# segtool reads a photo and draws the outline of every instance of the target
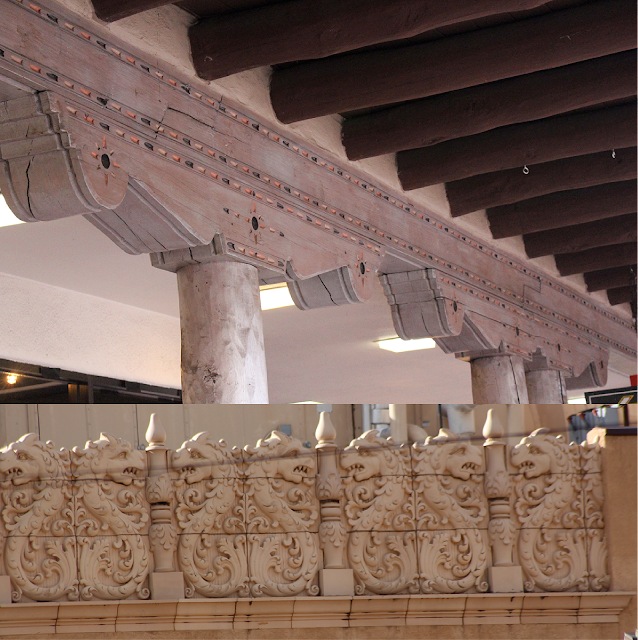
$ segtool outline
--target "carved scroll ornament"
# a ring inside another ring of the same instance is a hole
[[[81,449],[59,451],[30,433],[0,452],[0,517],[2,557],[0,575],[10,576],[13,602],[148,599],[151,572],[182,572],[186,597],[318,596],[318,570],[323,568],[353,569],[356,594],[467,593],[487,591],[487,567],[521,565],[527,591],[600,591],[609,589],[599,445],[576,445],[538,429],[513,447],[492,439],[482,448],[443,429],[439,435],[407,448],[370,430],[339,452],[333,444],[334,435],[324,423],[316,452],[308,449],[295,439],[276,431],[253,447],[234,449],[202,432],[174,452],[151,446],[145,453],[106,433]],[[155,473],[150,461],[166,455],[166,468]],[[513,501],[503,498],[511,486]]]

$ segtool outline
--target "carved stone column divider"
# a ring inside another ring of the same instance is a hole
[[[151,524],[149,534],[150,547],[153,554],[154,570],[149,576],[149,585],[152,599],[157,600],[184,599],[184,580],[182,571],[174,571],[174,556],[177,545],[177,531],[171,517],[175,509],[175,495],[169,472],[170,463],[169,458],[170,451],[165,445],[167,435],[156,414],[152,414],[146,434],[146,439],[149,445],[146,449],[148,474],[146,489],[146,497],[150,504]]]
[[[347,529],[343,520],[341,497],[343,493],[343,483],[339,472],[337,447],[335,443],[337,433],[328,412],[321,412],[319,422],[315,433],[318,443],[316,447],[318,455],[317,496],[320,502],[320,523],[319,532],[320,544],[323,551],[323,569],[319,570],[320,591],[323,596],[354,596],[354,579],[353,570],[345,567],[344,562],[345,548],[347,540]]]
[[[510,495],[513,487],[507,470],[506,457],[506,443],[499,439],[504,436],[504,429],[490,408],[483,430],[486,463],[485,492],[489,502],[489,518],[488,531],[492,554],[492,566],[488,568],[488,581],[491,591],[508,593],[523,592],[522,568],[513,563],[513,545],[515,538],[516,528],[511,516]]]

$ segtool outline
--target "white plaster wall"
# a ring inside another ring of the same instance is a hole
[[[176,388],[180,387],[180,331],[178,318],[0,272],[0,358],[155,385]]]

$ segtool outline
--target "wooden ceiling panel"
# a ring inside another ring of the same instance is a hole
[[[603,247],[595,250],[588,250],[563,254],[559,254],[555,256],[556,265],[560,274],[565,276],[617,267],[628,266],[636,263],[636,241]]]
[[[589,291],[598,291],[606,289],[626,286],[635,285],[637,269],[635,264],[630,266],[613,268],[589,272],[584,274],[584,278]]]
[[[635,286],[626,286],[608,290],[607,293],[608,299],[611,305],[616,305],[624,303],[633,303],[636,299],[636,291]]]

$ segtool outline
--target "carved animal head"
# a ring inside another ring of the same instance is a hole
[[[463,480],[468,480],[472,475],[482,473],[483,469],[483,456],[481,450],[468,440],[462,438],[447,429],[440,429],[439,434],[435,437],[426,438],[425,445],[414,445],[416,449],[430,454],[428,462],[434,472],[440,474],[448,473],[454,477]],[[436,445],[433,449],[430,445]]]
[[[38,480],[53,480],[70,476],[68,451],[64,450],[57,451],[52,441],[45,443],[39,440],[36,434],[31,433],[23,436],[0,453],[0,475],[17,486]]]
[[[290,482],[298,484],[315,473],[316,466],[316,460],[312,452],[305,448],[299,440],[277,431],[273,431],[267,439],[260,439],[255,447],[246,446],[244,450],[249,455],[249,462],[257,462],[266,477],[275,477],[280,476]],[[257,464],[252,464],[250,472],[253,476],[257,468]]]
[[[181,478],[185,480],[187,484],[193,484],[200,481],[211,479],[219,479],[237,476],[232,452],[224,440],[214,441],[210,433],[202,431],[186,442],[173,454],[172,467],[179,472]]]
[[[546,474],[577,472],[576,466],[571,458],[568,445],[562,436],[552,436],[547,429],[538,429],[529,436],[525,437],[511,451],[511,462],[516,467],[529,479]]]
[[[79,477],[90,476],[100,479],[111,480],[116,483],[129,486],[135,479],[142,477],[146,468],[146,456],[144,452],[134,449],[130,443],[109,434],[101,433],[98,441],[88,441],[82,451],[78,446],[73,449],[74,465],[75,474]]]
[[[377,476],[394,475],[401,475],[407,472],[395,448],[396,446],[391,438],[382,438],[377,430],[370,430],[352,441],[349,446],[345,448],[341,456],[340,464],[343,469],[358,482]]]

